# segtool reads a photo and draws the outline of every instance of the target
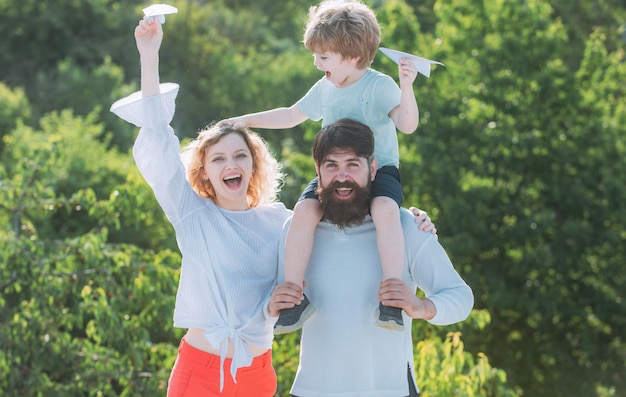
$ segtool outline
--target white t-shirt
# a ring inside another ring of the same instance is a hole
[[[376,240],[376,232],[371,217],[367,216],[363,225],[342,229],[322,220],[316,228],[314,246],[305,277],[305,293],[317,310],[305,323],[301,335],[300,363],[291,393],[300,397],[395,397],[408,396],[407,365],[413,370],[413,344],[411,334],[411,320],[403,311],[405,332],[386,330],[375,325],[375,310],[378,306],[378,290],[382,275]],[[473,307],[473,292],[456,271],[436,236],[419,230],[412,214],[402,208],[401,215],[405,238],[405,267],[403,279],[415,290],[420,289],[434,302],[437,312],[430,324],[445,325],[465,320]],[[282,268],[284,257],[280,249],[280,264]],[[283,248],[287,223],[281,241]]]

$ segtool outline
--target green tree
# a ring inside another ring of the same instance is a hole
[[[562,57],[568,39],[563,24],[550,18],[551,8],[543,1],[518,2],[503,1],[476,1],[436,2],[438,21],[432,58],[444,61],[446,67],[429,83],[435,88],[422,119],[421,134],[403,139],[405,146],[417,148],[417,153],[403,157],[405,185],[425,187],[425,206],[435,216],[444,243],[475,289],[478,308],[489,308],[493,321],[484,333],[464,332],[468,349],[486,352],[493,364],[506,370],[512,382],[533,396],[594,395],[598,389],[623,388],[623,348],[619,331],[623,326],[622,277],[609,276],[603,271],[624,258],[624,231],[624,173],[623,110],[619,100],[624,94],[623,52],[608,53],[605,43],[595,38],[585,56],[587,65],[578,76],[570,72]]]
[[[0,358],[0,394],[9,396],[32,395],[59,396],[78,395],[162,395],[176,350],[174,340],[180,336],[171,326],[171,315],[180,259],[178,253],[163,247],[157,251],[139,248],[140,243],[158,247],[158,239],[135,238],[136,245],[115,243],[109,231],[124,222],[129,230],[134,224],[125,218],[145,221],[136,231],[145,230],[147,236],[157,236],[158,225],[145,225],[151,210],[155,208],[154,198],[138,207],[132,205],[141,202],[142,192],[152,194],[144,183],[127,186],[122,171],[128,161],[95,138],[101,135],[101,127],[90,118],[75,118],[69,111],[50,115],[41,120],[40,131],[21,125],[4,137],[3,162],[0,168],[0,219],[9,220],[0,231]],[[127,187],[116,192],[132,190],[132,194],[115,194],[112,184]]]
[[[564,27],[568,30],[569,44],[564,50],[564,59],[572,71],[578,70],[582,59],[581,54],[586,45],[590,33],[599,27],[613,33],[607,38],[610,51],[614,51],[624,45],[626,41],[626,9],[623,2],[619,0],[598,0],[591,2],[579,0],[550,0],[553,10],[552,18],[563,20]]]
[[[134,46],[128,30],[137,20],[138,11],[144,2],[137,0],[128,1],[100,0],[59,0],[52,2],[33,0],[1,0],[0,5],[0,34],[3,39],[0,43],[0,51],[2,58],[0,65],[0,75],[5,82],[11,86],[25,86],[28,93],[33,93],[37,87],[32,77],[47,71],[55,70],[59,62],[69,59],[79,65],[91,68],[99,65],[114,48],[119,49],[120,58],[115,59],[118,64],[131,65],[135,58],[131,50]]]
[[[13,90],[4,84],[0,82],[0,154],[3,148],[2,138],[16,127],[18,123],[30,121],[31,115],[31,110],[28,98],[26,96],[23,89],[18,88]]]

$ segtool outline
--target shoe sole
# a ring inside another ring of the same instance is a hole
[[[388,330],[397,331],[404,331],[405,329],[404,325],[400,325],[394,321],[393,320],[383,321],[379,319],[380,315],[380,311],[379,308],[376,308],[375,313],[376,325],[380,327]]]
[[[274,334],[277,335],[293,332],[301,328],[306,320],[310,318],[314,313],[316,309],[311,303],[304,310],[301,315],[299,321],[291,325],[287,326],[277,325],[274,329]]]

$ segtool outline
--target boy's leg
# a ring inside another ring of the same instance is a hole
[[[304,277],[313,247],[315,229],[322,216],[320,205],[317,199],[306,198],[301,200],[296,204],[286,238],[284,270],[285,281],[303,286]],[[303,323],[312,315],[315,309],[305,296],[301,304],[289,309],[282,310],[274,329],[274,334],[281,334],[291,332],[301,328]]]
[[[402,279],[404,266],[404,235],[400,219],[400,213],[397,202],[388,197],[381,196],[373,198],[371,206],[371,215],[376,228],[377,245],[381,262],[383,275],[383,281],[392,278]],[[404,327],[402,316],[402,309],[394,307],[386,306],[381,303],[377,312],[377,325],[387,329],[402,331]]]
[[[302,199],[295,206],[290,225],[286,237],[285,257],[284,270],[285,282],[291,282],[298,285],[303,285],[304,277],[313,247],[315,229],[319,222],[322,216],[319,201],[315,199]]]

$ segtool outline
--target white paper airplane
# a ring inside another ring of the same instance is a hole
[[[379,50],[399,65],[401,58],[407,58],[413,61],[417,69],[417,71],[426,77],[430,77],[431,65],[434,64],[445,66],[443,63],[416,56],[408,53],[383,47],[380,47]]]
[[[154,4],[150,6],[143,9],[145,16],[150,17],[153,21],[152,17],[158,17],[157,18],[161,24],[165,23],[165,14],[171,14],[178,13],[178,8],[165,4]]]

